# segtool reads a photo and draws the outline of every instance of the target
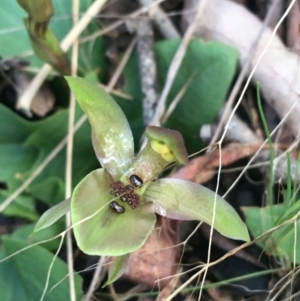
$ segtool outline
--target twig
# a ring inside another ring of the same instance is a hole
[[[300,23],[300,1],[296,2],[288,17],[287,23],[288,27],[287,32],[287,46],[292,49],[292,51],[299,54],[300,48],[299,24]]]
[[[157,6],[151,10],[148,11],[149,16],[154,18],[154,21],[157,26],[164,37],[168,39],[178,39],[180,38],[180,34],[176,28],[170,20],[167,14],[158,6]],[[153,4],[153,0],[139,0],[140,3],[144,6],[149,6],[152,2]]]
[[[115,22],[103,29],[98,32],[92,34],[80,39],[80,43],[86,42],[94,39],[104,34],[105,33],[110,31],[122,24],[127,20],[131,18],[134,18],[146,12],[150,9],[153,8],[162,2],[166,1],[164,0],[156,0],[150,5],[139,9],[135,11],[134,12],[124,16],[123,18]]]
[[[162,123],[165,123],[174,110],[181,99],[186,91],[193,80],[195,76],[195,73],[193,73],[188,79],[184,85],[182,87],[174,99],[170,104],[166,112],[162,118]]]
[[[124,69],[129,59],[136,44],[136,39],[133,39],[128,47],[125,52],[117,68],[111,78],[106,88],[105,87],[106,92],[110,93],[110,92],[116,84]]]
[[[147,125],[150,123],[153,117],[158,98],[157,89],[157,74],[156,61],[154,51],[153,29],[150,21],[145,15],[144,18],[140,18],[137,22],[137,41],[138,39],[137,47],[139,59],[139,68],[141,80],[142,91],[144,95],[143,100],[143,110],[144,124]]]
[[[195,17],[193,21],[188,28],[185,33],[181,43],[173,59],[168,71],[166,83],[156,108],[156,111],[153,118],[151,122],[152,125],[160,125],[160,119],[164,112],[166,101],[180,66],[183,59],[188,46],[190,40],[192,36],[197,25],[197,22],[201,17],[208,0],[202,0],[198,2],[197,11]]]
[[[79,36],[102,7],[107,0],[97,0],[93,2],[89,8],[77,24],[72,28],[68,34],[60,44],[62,50],[67,51],[73,43]],[[34,96],[50,72],[51,72],[52,68],[49,64],[45,64],[34,78],[28,88],[19,99],[18,106],[17,104],[17,109],[21,108],[26,111],[29,116],[31,115],[30,108],[31,102]]]
[[[114,89],[109,92],[113,95],[123,98],[127,100],[133,100],[133,96],[126,93],[120,90]],[[104,90],[106,87],[106,86],[100,83],[99,82],[99,86],[103,88]]]
[[[68,123],[67,150],[66,153],[66,172],[65,179],[66,183],[65,192],[65,199],[70,198],[72,191],[72,170],[74,138],[74,132],[75,112],[76,108],[75,103],[75,99],[74,95],[70,92],[69,114]],[[74,261],[73,250],[72,235],[72,231],[66,231],[67,254],[68,270],[70,277],[69,276],[70,297],[71,301],[76,301],[76,292],[74,276],[74,266],[73,268]],[[78,67],[78,47],[79,49],[78,39],[76,39],[73,44],[72,50],[71,65],[71,76],[76,76]],[[73,27],[78,23],[79,9],[79,0],[72,0],[72,5]],[[66,228],[70,229],[72,224],[70,211],[65,216]]]
[[[252,66],[256,65],[255,70],[250,77],[255,86],[258,81],[264,98],[274,109],[280,118],[284,120],[291,130],[292,134],[298,138],[300,126],[300,112],[299,91],[300,78],[299,57],[287,49],[282,42],[270,29],[266,29],[257,48],[257,52],[251,63]],[[199,22],[196,31],[197,37],[205,37],[223,42],[237,48],[239,52],[239,58],[241,65],[243,65],[249,53],[249,49],[261,27],[261,22],[245,8],[231,1],[225,0],[211,0],[208,4],[205,13]],[[190,9],[195,0],[186,0],[186,8]],[[268,51],[262,60],[259,55],[267,47]],[[296,1],[292,0],[289,10],[293,6]],[[188,23],[189,15],[183,15]],[[259,65],[254,64],[259,60]],[[289,109],[293,106],[293,110]],[[285,17],[288,12],[283,16]]]
[[[97,266],[97,267],[94,273],[92,281],[86,294],[84,300],[86,301],[90,301],[94,292],[96,287],[98,286],[99,282],[100,275],[104,264],[105,262],[106,257],[105,256],[101,256],[99,260]]]
[[[257,36],[252,44],[247,57],[232,90],[227,101],[217,128],[210,142],[210,146],[211,146],[215,143],[218,137],[219,137],[224,125],[227,121],[231,112],[233,103],[236,98],[245,79],[249,69],[251,63],[255,54],[259,43],[263,34],[269,23],[272,18],[273,14],[276,10],[276,5],[282,0],[274,0],[272,5],[257,35]],[[207,152],[211,151],[211,147],[209,147],[206,151]]]

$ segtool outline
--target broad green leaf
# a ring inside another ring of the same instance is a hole
[[[199,39],[195,39],[190,42],[168,97],[167,104],[170,104],[175,98],[180,90],[191,76],[194,76],[192,82],[179,102],[164,126],[179,130],[185,138],[187,148],[190,152],[199,150],[201,146],[199,139],[199,130],[202,125],[213,122],[224,102],[236,69],[238,54],[237,50],[224,44],[217,42],[204,42]],[[159,80],[162,87],[164,86],[168,69],[181,42],[180,40],[166,40],[156,44],[156,55]]]
[[[59,246],[60,242],[60,238],[52,239],[54,237],[58,236],[61,232],[65,230],[65,222],[63,221],[50,226],[47,228],[42,230],[37,233],[32,234],[34,231],[35,224],[27,224],[21,227],[16,230],[11,234],[11,238],[21,240],[27,243],[31,243],[32,244],[36,242],[44,241],[48,240],[50,241],[44,242],[40,245],[44,248],[55,252]]]
[[[104,285],[101,287],[105,287],[110,284],[114,282],[122,276],[125,271],[128,259],[129,259],[130,254],[127,254],[113,258],[113,262],[111,264],[109,268],[108,278]]]
[[[23,287],[22,279],[20,277],[16,268],[13,264],[11,260],[7,260],[0,264],[0,284],[1,298],[6,301],[13,301],[17,300],[28,301],[34,300],[28,298],[25,291]],[[5,251],[3,244],[0,248],[0,259],[6,258],[8,254]]]
[[[7,301],[13,301],[17,300],[28,301],[35,301],[41,298],[46,282],[47,273],[54,255],[41,247],[35,246],[24,251],[12,257],[7,261],[0,264],[0,283],[1,299]],[[56,258],[50,275],[49,284],[49,288],[45,296],[44,301],[70,300],[68,277],[50,292],[50,289],[64,278],[68,273],[67,264],[60,259]],[[1,254],[1,259],[29,245],[23,241],[11,238],[6,236],[2,238],[3,248],[0,252]],[[75,291],[78,301],[82,296],[81,286],[82,282],[81,277],[77,274],[75,274]]]
[[[92,140],[96,155],[102,166],[107,169],[110,174],[116,179],[120,177],[124,172],[128,170],[132,162],[134,154],[134,149],[132,133],[127,120],[123,112],[113,99],[103,89],[84,80],[79,78],[65,77],[70,87],[82,109],[87,115],[92,128]]]
[[[87,254],[94,255],[99,255],[120,256],[132,252],[142,246],[153,229],[156,219],[153,209],[153,204],[149,202],[139,204],[136,209],[133,209],[119,199],[115,200],[126,209],[124,213],[118,213],[110,208],[110,203],[114,198],[110,193],[110,184],[114,181],[104,169],[99,169],[92,172],[88,175],[78,184],[73,193],[71,204],[71,214],[75,238],[80,249]]]
[[[35,205],[35,200],[33,196],[31,195],[26,194],[22,194],[19,196],[7,207],[5,209],[3,212],[6,216],[22,217],[32,221],[37,221],[39,217],[39,215],[36,210]],[[0,190],[0,203],[10,195],[10,193],[6,190]]]
[[[277,205],[267,206],[263,208],[255,207],[243,207],[242,209],[246,218],[246,223],[255,239],[271,229],[278,226],[283,222],[298,213],[298,201],[293,206],[289,208],[288,213],[286,210],[286,204],[282,203]],[[289,262],[294,262],[294,254],[296,259],[296,263],[300,263],[300,248],[299,244],[300,238],[300,230],[299,219],[296,225],[292,223],[283,226],[271,234],[256,242],[257,244],[269,254],[289,259]],[[295,233],[297,243],[295,248]],[[292,208],[296,211],[292,215]]]
[[[69,198],[65,200],[54,206],[48,210],[41,216],[36,225],[33,232],[37,232],[43,229],[48,227],[53,224],[67,213],[70,211],[71,198]]]
[[[179,179],[161,179],[150,184],[147,189],[144,195],[145,200],[154,202],[156,213],[173,219],[194,220],[200,220],[212,226],[213,213],[215,198],[216,197],[215,219],[213,226],[215,229],[223,235],[233,239],[237,239],[246,241],[250,240],[247,228],[246,226],[232,206],[219,196],[205,187],[195,183]]]
[[[32,168],[32,163],[35,162],[39,154],[38,148],[32,145],[27,145],[24,143],[18,141],[18,137],[13,135],[13,132],[11,137],[10,136],[10,141],[6,141],[5,136],[0,137],[0,145],[1,143],[0,152],[0,167],[8,166],[8,168],[3,169],[0,176],[1,181],[8,181],[12,180],[20,183],[23,177],[25,172]],[[4,118],[13,122],[14,120],[13,115],[12,118],[5,118],[3,114],[5,114],[6,109],[1,110],[1,106],[0,109],[0,113]],[[17,129],[20,124],[11,123],[12,133],[13,129]],[[8,165],[16,167],[14,169],[9,167]],[[3,124],[0,119],[0,126]],[[0,133],[5,131],[0,129]],[[25,136],[28,133],[24,133]]]
[[[37,167],[67,134],[67,130],[68,110],[60,110],[51,116],[41,121],[36,121],[32,122],[25,120],[4,106],[0,104],[0,160],[1,166],[0,181],[5,183],[8,187],[4,194],[7,196],[20,186]],[[51,162],[27,189],[26,192],[32,193],[35,197],[47,203],[51,206],[61,201],[64,197],[65,173],[65,164],[66,156],[64,148]],[[73,168],[73,177],[72,181],[74,186],[89,172],[94,169],[99,165],[95,157],[90,138],[90,126],[86,122],[76,133],[74,137]],[[83,114],[78,105],[76,112],[76,121]],[[4,198],[0,194],[0,203]]]

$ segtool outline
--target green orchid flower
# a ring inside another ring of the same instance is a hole
[[[222,234],[230,238],[249,241],[248,231],[244,223],[231,205],[212,191],[198,184],[189,181],[168,178],[164,179],[158,179],[159,174],[171,163],[187,164],[188,158],[182,136],[178,131],[151,126],[146,128],[147,144],[139,155],[134,156],[134,147],[132,133],[125,115],[115,101],[102,89],[79,78],[66,77],[67,82],[84,112],[87,114],[92,130],[92,142],[97,157],[102,167],[89,173],[75,188],[71,198],[48,210],[37,223],[35,232],[50,225],[70,210],[75,238],[80,249],[84,252],[91,255],[126,256],[139,248],[144,244],[154,227],[156,220],[156,213],[169,218],[185,220],[199,220],[211,225]],[[118,260],[119,268],[115,269],[117,275],[125,261]]]

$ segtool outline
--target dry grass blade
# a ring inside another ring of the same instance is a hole
[[[135,11],[134,12],[124,16],[123,18],[115,22],[101,30],[97,32],[85,37],[80,40],[80,43],[86,42],[94,39],[104,34],[105,33],[110,31],[122,24],[127,20],[133,18],[134,18],[144,13],[145,13],[152,8],[154,8],[159,4],[162,2],[166,1],[164,0],[158,0],[154,1],[149,5]]]
[[[84,300],[87,301],[93,300],[93,296],[92,296],[96,287],[98,286],[100,282],[100,278],[103,266],[105,262],[106,258],[105,256],[101,256],[99,260],[91,283],[85,296]]]
[[[71,92],[70,97],[69,107],[68,130],[67,146],[66,159],[66,173],[65,177],[66,181],[65,196],[66,199],[70,197],[72,192],[72,172],[73,154],[74,138],[73,131],[74,133],[75,111],[75,97]],[[66,235],[67,249],[67,259],[69,276],[70,297],[71,301],[76,301],[76,294],[73,262],[74,264],[73,248],[72,235],[72,231],[67,231]],[[78,50],[79,48],[78,39],[76,39],[73,44],[72,50],[71,65],[71,75],[76,77],[78,66]],[[78,22],[79,10],[79,0],[72,0],[72,9],[73,23],[75,27]],[[68,212],[65,219],[66,223],[66,229],[70,228],[72,224],[70,211]]]
[[[226,134],[224,139],[227,142],[237,142],[243,144],[260,144],[260,146],[252,158],[250,163],[244,169],[244,171],[250,167],[257,168],[264,175],[265,175],[270,165],[269,155],[270,153],[268,149],[266,151],[266,141],[260,138],[249,128],[247,124],[242,121],[235,113],[230,123],[228,124]],[[277,146],[276,144],[272,145],[276,148],[276,156],[274,160],[276,164],[274,171],[274,180],[286,184],[288,175],[286,172],[288,169],[288,163],[286,159],[286,152],[292,152],[297,146],[297,142],[294,142],[289,148]],[[300,183],[299,175],[299,162],[292,156],[290,160],[290,176],[293,182]],[[203,132],[208,132],[205,126],[201,131],[201,136]],[[271,133],[271,137],[281,125],[281,124]],[[214,132],[214,126],[212,126],[210,132]],[[211,136],[207,137],[211,139]]]
[[[180,34],[173,24],[170,20],[167,14],[158,6],[148,11],[149,12],[149,16],[153,16],[154,17],[154,21],[157,26],[164,37],[168,39],[178,39],[180,38]],[[143,6],[147,6],[151,5],[152,2],[153,4],[153,0],[140,0],[140,2]]]
[[[72,29],[60,44],[63,51],[67,51],[74,42],[77,39],[93,18],[96,15],[106,2],[106,0],[97,0],[93,2],[89,8],[77,24]],[[49,64],[45,64],[38,73],[32,81],[28,88],[19,99],[18,106],[17,104],[17,109],[23,109],[30,117],[30,105],[33,98],[44,81],[50,72],[51,72],[52,68]]]
[[[166,84],[165,85],[158,103],[156,109],[156,111],[151,122],[152,126],[153,125],[159,126],[161,122],[159,121],[164,113],[166,101],[174,81],[187,49],[189,42],[193,35],[195,29],[197,25],[197,22],[201,17],[207,2],[207,0],[203,0],[198,2],[197,11],[193,21],[188,28],[185,33],[181,43],[172,61],[167,74]]]
[[[194,79],[195,73],[193,73],[188,79],[186,82],[180,90],[174,99],[170,104],[166,112],[162,118],[162,123],[165,123],[174,110],[181,99],[191,83],[192,83],[193,79]]]
[[[243,249],[266,237],[268,237],[274,232],[278,230],[284,226],[293,223],[298,220],[300,213],[299,211],[299,213],[290,219],[275,227],[269,230],[263,234],[252,241],[241,245],[240,246],[235,248],[228,252],[216,261],[210,262],[204,265],[203,267],[201,266],[200,265],[201,269],[192,276],[185,282],[179,287],[169,296],[164,300],[166,301],[170,301],[186,287],[193,281],[199,277],[200,275],[204,274],[207,269],[219,263]]]

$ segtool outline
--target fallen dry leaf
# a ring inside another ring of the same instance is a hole
[[[175,173],[172,177],[177,178],[184,179],[199,183],[204,183],[210,180],[215,174],[219,165],[220,157],[220,153],[219,149],[216,149],[211,152],[202,156],[196,158],[190,161],[187,165],[183,167]],[[239,160],[252,155],[261,147],[261,143],[257,144],[246,144],[232,143],[221,149],[221,163],[223,167],[227,166]],[[266,145],[264,149],[269,148]]]
[[[179,241],[178,229],[180,224],[173,220],[158,217],[158,219],[155,230],[151,234],[143,247],[131,254],[128,261],[124,275],[126,278],[138,283],[147,285],[151,287],[156,287],[163,288],[175,277],[172,277],[177,271],[181,248],[177,245]],[[170,278],[163,279],[168,276]]]

